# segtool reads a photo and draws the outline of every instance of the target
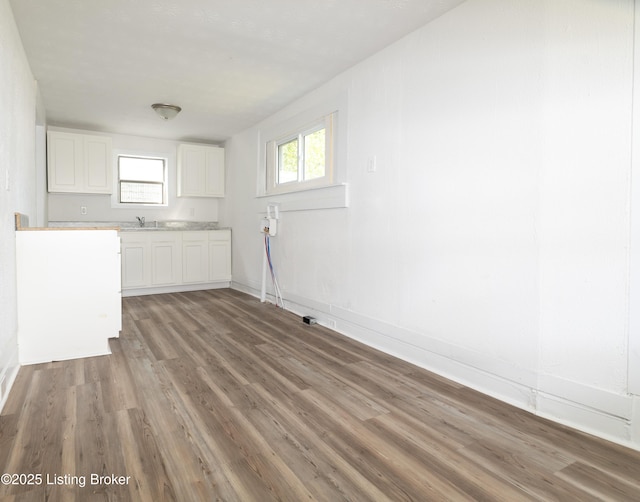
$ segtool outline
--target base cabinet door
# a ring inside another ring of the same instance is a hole
[[[151,276],[151,285],[155,286],[170,285],[181,283],[181,263],[180,232],[153,232],[148,235],[150,242]]]
[[[219,230],[209,232],[209,281],[231,281],[231,234],[230,230]]]
[[[209,253],[208,244],[208,232],[204,231],[197,231],[193,232],[183,232],[182,245],[182,279],[184,284],[195,284],[208,282],[208,257]]]
[[[150,281],[150,259],[149,261],[150,250],[149,243],[146,235],[135,234],[131,233],[121,233],[122,289],[141,287],[147,286]]]

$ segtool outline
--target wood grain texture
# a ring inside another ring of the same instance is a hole
[[[41,475],[41,485],[0,484],[0,500],[235,501],[385,501],[434,500],[539,501],[640,500],[640,453],[539,418],[318,326],[305,326],[298,317],[231,289],[124,298],[123,303],[123,330],[120,338],[111,340],[112,355],[22,367],[0,418],[0,465],[4,473]],[[105,482],[111,475],[129,479],[126,483]],[[90,475],[107,477],[92,485]]]

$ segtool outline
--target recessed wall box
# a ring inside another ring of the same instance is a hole
[[[260,224],[259,228],[260,232],[268,234],[269,232],[269,225],[270,227],[269,219],[267,218],[262,218]]]
[[[260,231],[271,236],[275,236],[277,227],[277,220],[273,218],[262,218],[260,225]]]

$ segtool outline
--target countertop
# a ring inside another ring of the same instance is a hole
[[[217,230],[226,229],[219,226],[217,222],[209,221],[191,221],[169,220],[167,221],[146,221],[143,227],[137,221],[115,222],[85,222],[49,221],[49,228],[61,229],[88,228],[114,228],[122,232],[155,231],[200,231]]]
[[[15,227],[16,231],[46,231],[69,230],[114,230],[119,231],[120,227],[112,224],[96,225],[92,222],[83,222],[80,224],[72,226],[60,227],[51,226],[43,227],[29,227],[29,220],[27,216],[20,213],[15,213]]]
[[[179,220],[155,221],[148,221],[142,226],[136,221],[49,221],[47,227],[30,227],[28,217],[19,213],[15,213],[15,230],[22,231],[26,230],[33,231],[87,230],[114,230],[122,232],[157,231],[197,231],[226,230],[230,227],[220,227],[218,222],[210,221],[185,221]]]

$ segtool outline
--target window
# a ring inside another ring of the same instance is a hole
[[[118,190],[120,203],[143,204],[151,204],[162,205],[166,204],[166,178],[165,159],[158,158],[118,155]]]
[[[267,142],[266,148],[267,182],[266,193],[280,193],[331,185],[333,181],[333,124],[335,114],[330,114],[300,130]]]

